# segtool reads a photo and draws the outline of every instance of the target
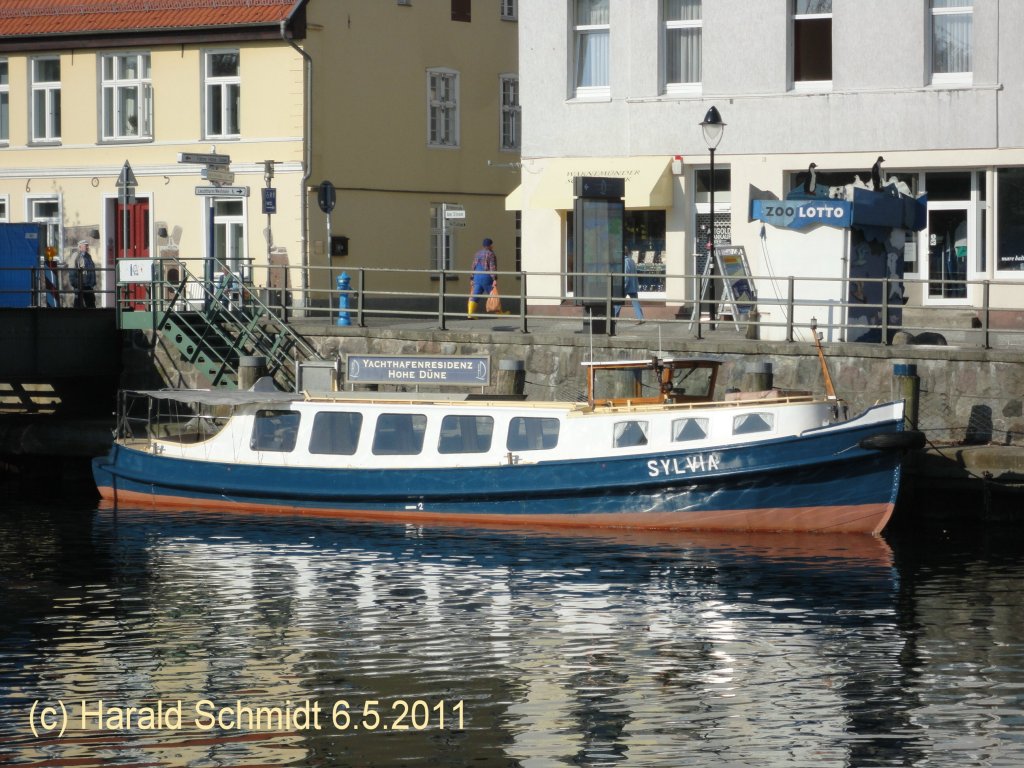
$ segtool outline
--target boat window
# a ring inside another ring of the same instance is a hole
[[[676,442],[682,442],[700,440],[705,439],[708,435],[708,426],[709,420],[704,418],[683,418],[672,421],[672,439]]]
[[[526,417],[517,417],[510,420],[506,446],[509,451],[540,450],[550,450],[557,446],[559,430],[559,420],[554,418]]]
[[[255,451],[290,452],[295,448],[300,418],[300,414],[296,411],[284,410],[258,410],[255,415],[253,430],[250,441],[250,448]]]
[[[733,435],[739,435],[770,431],[773,429],[774,417],[771,413],[751,413],[749,414],[742,414],[734,417],[733,426]]]
[[[623,422],[617,422],[614,426],[614,447],[619,448],[625,447],[642,446],[647,444],[648,440],[647,436],[648,426],[648,422],[644,421],[625,421]]]
[[[380,415],[377,420],[372,450],[375,455],[414,455],[422,452],[424,436],[427,420],[425,415],[419,414],[385,414]]]
[[[490,450],[493,430],[493,418],[486,416],[462,415],[450,415],[443,418],[438,447],[438,452],[444,454],[463,453],[482,453]]]
[[[362,414],[353,412],[322,412],[315,415],[309,447],[310,454],[353,455],[357,448],[362,422]]]

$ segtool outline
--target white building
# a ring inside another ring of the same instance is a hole
[[[624,245],[640,257],[641,299],[674,312],[694,295],[694,275],[705,259],[709,218],[710,154],[699,125],[713,105],[727,125],[715,155],[715,243],[743,245],[753,276],[829,277],[813,287],[800,283],[801,298],[842,301],[853,296],[849,257],[856,250],[849,230],[821,226],[797,231],[751,221],[751,198],[762,192],[784,199],[814,162],[819,185],[846,187],[858,176],[866,183],[877,157],[884,156],[884,173],[905,183],[912,196],[927,192],[927,228],[895,243],[902,255],[907,307],[976,308],[982,299],[981,280],[1010,281],[992,288],[993,306],[1014,306],[1015,280],[1024,283],[1024,53],[1015,36],[1024,25],[1024,3],[970,0],[716,0],[556,0],[522,3],[519,12],[520,71],[523,119],[521,186],[509,198],[506,206],[522,210],[523,269],[547,275],[531,278],[530,294],[572,295],[572,280],[557,274],[572,270],[572,176],[623,176],[626,180]],[[761,278],[756,285],[760,299],[785,293],[786,287]]]

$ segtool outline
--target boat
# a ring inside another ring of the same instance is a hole
[[[587,391],[579,401],[534,401],[467,394],[355,392],[285,393],[258,384],[250,391],[192,390],[129,391],[120,393],[114,443],[108,455],[94,459],[93,474],[104,505],[219,510],[393,521],[697,531],[756,531],[880,533],[892,514],[899,490],[902,458],[915,439],[905,431],[903,401],[880,403],[851,418],[835,395],[776,389],[714,397],[720,360],[707,357],[658,357],[585,363]]]

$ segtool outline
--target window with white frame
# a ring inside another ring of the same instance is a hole
[[[28,197],[27,204],[28,208],[27,215],[29,221],[35,223],[41,223],[46,225],[46,245],[55,248],[59,254],[61,250],[61,222],[60,199],[55,196]]]
[[[516,0],[500,0],[500,17],[504,20],[517,20],[517,4]]]
[[[9,217],[8,211],[9,209],[9,197],[3,194],[0,198],[0,222],[9,222]]]
[[[9,88],[8,65],[7,59],[0,58],[0,143],[4,143],[10,140],[9,125]]]
[[[427,71],[428,101],[428,145],[434,147],[457,147],[459,143],[459,81],[457,72],[445,69],[436,69]]]
[[[500,79],[501,95],[501,124],[500,149],[505,150],[515,151],[520,149],[520,130],[521,112],[519,102],[519,83],[517,75],[502,75]]]
[[[150,77],[150,53],[122,53],[101,56],[102,118],[102,139],[152,138],[152,87]]]
[[[793,0],[793,78],[794,88],[798,90],[814,90],[830,88],[832,79],[832,0]]]
[[[206,138],[237,138],[240,134],[240,58],[238,50],[222,50],[220,51],[208,51],[204,53],[205,133]]]
[[[610,69],[609,65],[610,45],[610,21],[609,0],[575,0],[574,27],[574,90],[577,98],[594,97],[607,97],[610,93]]]
[[[970,84],[972,77],[972,48],[973,4],[965,0],[931,0],[932,32],[932,84],[957,83]]]
[[[430,208],[431,222],[430,262],[429,267],[430,271],[438,272],[452,269],[452,233],[444,217],[444,203],[433,203]]]
[[[30,110],[31,138],[33,142],[55,142],[61,139],[61,102],[60,61],[59,57],[32,58],[30,66],[31,93]]]
[[[215,199],[213,203],[214,211],[213,225],[214,229],[214,258],[225,266],[237,277],[245,282],[249,281],[248,267],[245,248],[246,238],[245,218],[243,201],[238,199]]]
[[[666,92],[679,92],[696,91],[701,81],[702,37],[702,0],[664,0],[664,12],[665,38],[664,43]]]

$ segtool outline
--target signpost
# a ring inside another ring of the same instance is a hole
[[[212,183],[219,184],[231,184],[234,182],[235,174],[231,172],[228,165],[207,165],[201,172],[201,176]]]
[[[248,186],[196,186],[195,191],[196,196],[219,197],[249,197],[250,189]]]

